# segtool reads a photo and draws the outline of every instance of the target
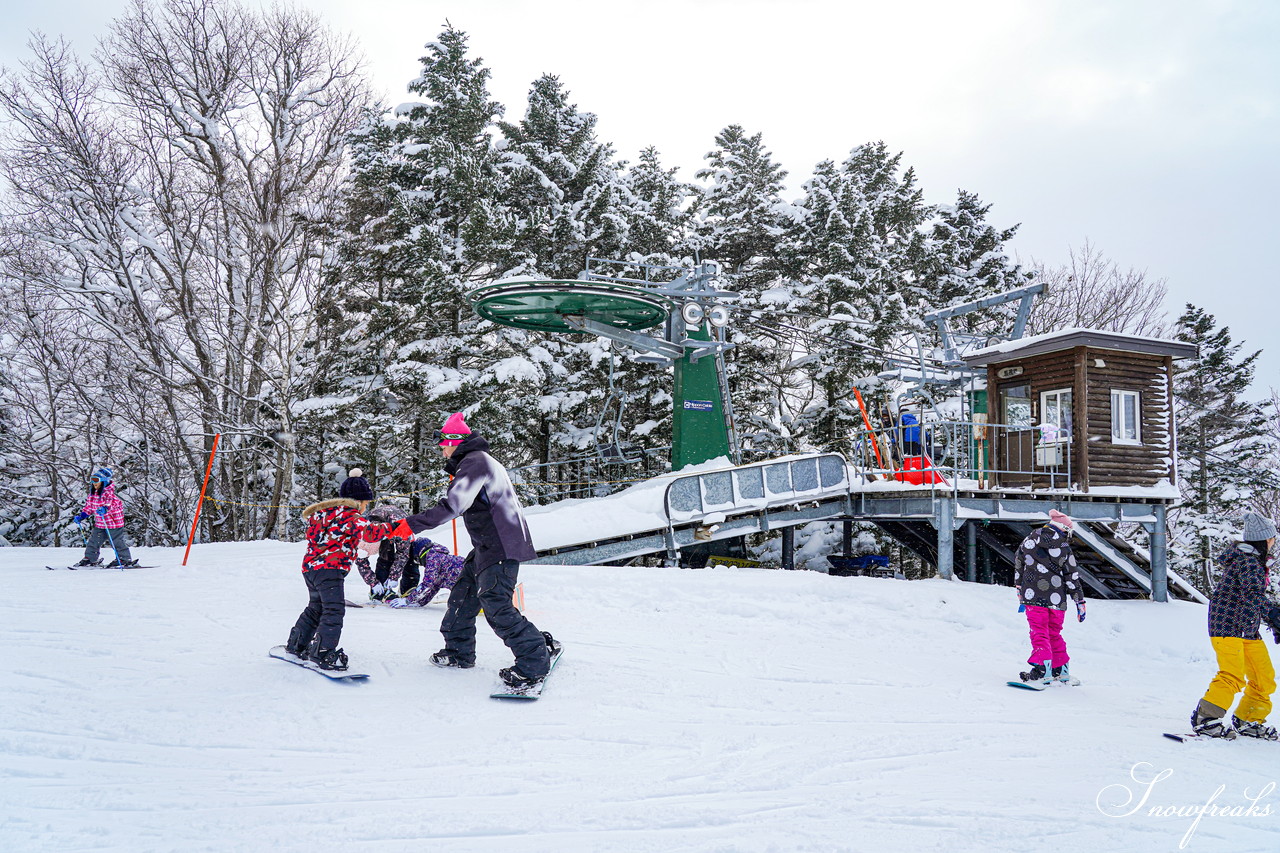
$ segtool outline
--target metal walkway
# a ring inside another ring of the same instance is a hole
[[[1055,508],[1077,520],[1077,552],[1084,582],[1095,597],[1167,599],[1169,592],[1180,598],[1204,602],[1206,598],[1167,567],[1165,547],[1167,499],[1127,497],[1099,498],[1067,492],[978,492],[936,487],[885,486],[869,489],[850,476],[850,469],[840,454],[812,454],[671,478],[662,496],[661,525],[594,540],[587,538],[543,551],[531,563],[588,565],[618,562],[660,553],[671,566],[678,563],[680,550],[703,543],[780,529],[783,540],[783,564],[789,567],[794,550],[794,527],[818,520],[842,520],[848,525],[855,520],[873,522],[948,579],[960,568],[963,578],[1010,584],[1018,543]],[[1120,538],[1113,530],[1118,523],[1137,523],[1147,532],[1151,547],[1145,550]]]

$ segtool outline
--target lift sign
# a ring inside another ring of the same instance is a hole
[[[712,401],[693,400],[685,400],[683,406],[685,410],[702,411],[714,411],[714,406]]]

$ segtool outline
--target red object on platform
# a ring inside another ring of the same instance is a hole
[[[903,469],[894,474],[895,479],[917,485],[932,484],[946,484],[947,480],[935,470],[922,470],[926,469],[932,469],[932,463],[926,457],[918,456],[908,456],[903,459]]]

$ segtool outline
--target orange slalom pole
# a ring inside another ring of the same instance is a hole
[[[182,565],[186,566],[194,538],[213,463],[220,437],[220,433],[215,435],[202,485],[200,497],[198,501]]]
[[[855,387],[853,390],[862,415],[863,420],[873,445],[878,464],[881,468],[885,468],[878,445],[878,441],[872,429],[864,402],[859,389]]]

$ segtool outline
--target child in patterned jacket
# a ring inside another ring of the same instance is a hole
[[[339,499],[322,501],[306,508],[301,515],[308,520],[306,553],[301,571],[308,590],[309,600],[290,633],[286,647],[288,653],[315,661],[320,668],[328,670],[346,670],[349,658],[338,645],[345,615],[344,588],[345,578],[357,556],[359,542],[376,542],[388,536],[400,535],[393,524],[371,522],[361,514],[374,497],[371,487],[359,469],[353,469],[340,488]]]
[[[105,544],[110,544],[116,556],[106,567],[111,568],[137,567],[138,561],[132,558],[124,527],[123,502],[115,493],[112,468],[101,467],[91,476],[89,491],[84,506],[74,518],[77,525],[92,518],[94,525],[86,540],[84,558],[74,566],[79,567],[101,566],[100,549]]]
[[[461,574],[466,558],[451,553],[448,549],[423,536],[411,541],[411,564],[421,569],[421,582],[398,598],[390,599],[388,603],[393,607],[416,607],[425,606],[443,589],[452,589]]]
[[[1028,661],[1032,669],[1019,674],[1023,682],[1049,684],[1052,679],[1078,685],[1068,671],[1069,656],[1062,634],[1067,599],[1074,599],[1079,621],[1085,621],[1086,607],[1075,555],[1070,544],[1074,523],[1067,515],[1052,509],[1049,523],[1029,535],[1020,546],[1018,554],[1017,581],[1021,611],[1026,612],[1032,649]]]

